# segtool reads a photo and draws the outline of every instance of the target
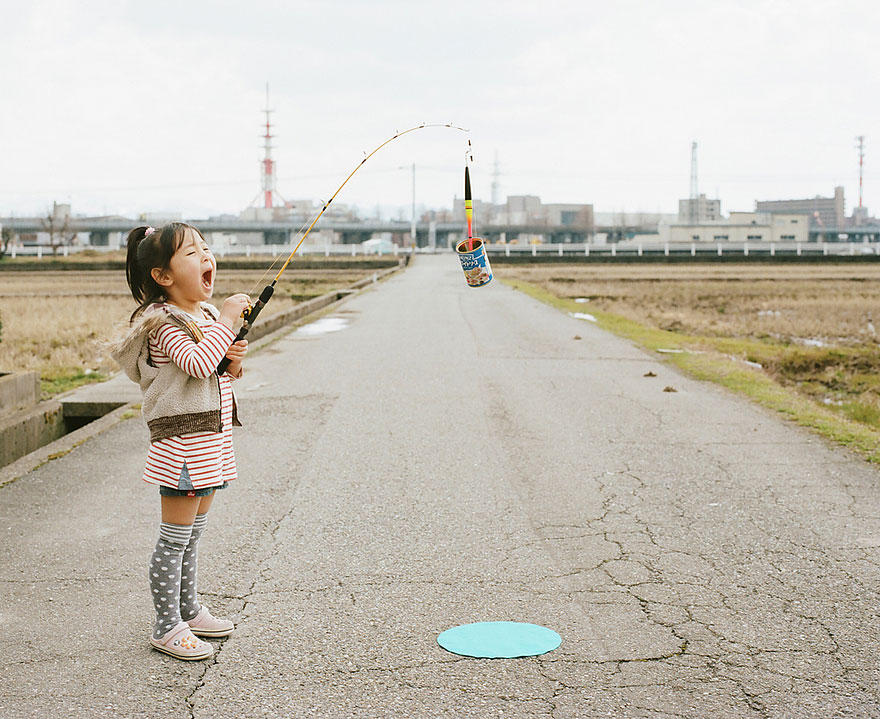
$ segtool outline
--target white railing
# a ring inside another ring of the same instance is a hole
[[[387,257],[407,255],[413,253],[411,248],[394,247],[390,249],[363,248],[357,244],[333,244],[335,245],[311,246],[304,245],[298,249],[297,255],[349,256],[356,257],[382,256]],[[9,246],[5,255],[11,257],[28,257],[38,259],[57,257],[65,257],[85,251],[104,253],[118,250],[119,248],[104,246],[67,246],[58,248],[57,253],[53,255],[52,248],[44,245]],[[277,245],[271,244],[254,246],[215,246],[211,249],[217,257],[262,257],[289,254],[296,245]],[[425,248],[418,248],[417,252],[432,251]]]
[[[525,256],[561,256],[574,258],[578,256],[645,257],[691,256],[697,258],[776,256],[780,255],[811,256],[856,256],[865,255],[880,256],[880,243],[848,242],[831,242],[737,243],[701,243],[623,242],[603,244],[537,244],[533,245],[493,244],[486,245],[490,256],[520,257]]]
[[[880,256],[880,243],[851,242],[761,243],[702,243],[623,242],[603,244],[566,243],[522,244],[486,244],[489,255],[510,257],[529,256],[586,257],[597,256],[628,257],[689,256],[697,258],[738,256],[743,257],[788,255],[852,256],[867,255]],[[303,245],[298,251],[299,255],[334,257],[342,256],[361,257],[378,256],[391,257],[417,253],[451,252],[450,248],[415,248],[394,246],[390,249],[364,248],[358,244],[329,244],[325,245]],[[72,246],[59,248],[54,256],[51,248],[44,245],[13,246],[7,249],[7,256],[37,258],[65,257],[84,251],[103,252],[112,251],[119,248],[103,246]],[[218,257],[263,257],[289,254],[296,245],[263,245],[225,246],[215,245],[212,249]]]

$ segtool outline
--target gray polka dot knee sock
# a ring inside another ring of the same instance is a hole
[[[164,522],[160,524],[159,538],[151,558],[149,576],[152,597],[157,616],[153,630],[153,638],[158,639],[182,621],[179,608],[181,577],[181,568],[184,552],[192,532],[192,525],[179,525]]]
[[[183,555],[181,575],[180,604],[180,616],[184,622],[194,618],[201,609],[197,594],[198,542],[207,522],[207,513],[196,515],[192,529],[192,533]]]

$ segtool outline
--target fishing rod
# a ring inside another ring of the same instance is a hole
[[[470,132],[466,129],[449,123],[440,123],[430,124],[422,123],[419,125],[397,133],[385,141],[364,157],[345,179],[323,206],[300,239],[270,284],[264,287],[257,301],[242,313],[243,323],[235,339],[237,341],[244,339],[259,314],[272,297],[277,282],[312,229],[339,193],[351,178],[371,157],[388,144],[402,136],[412,132],[431,127],[444,127],[465,132]],[[224,357],[217,366],[217,375],[222,375],[227,369],[231,361],[228,357]],[[270,266],[270,270],[275,265],[276,259]]]

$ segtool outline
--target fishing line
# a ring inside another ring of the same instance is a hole
[[[248,295],[252,295],[272,272],[274,268],[286,252],[286,248],[281,250],[273,257],[273,261],[247,292]],[[295,233],[294,236],[298,236],[309,225],[309,220],[306,220]]]
[[[260,312],[273,295],[276,284],[304,241],[320,218],[355,173],[374,155],[385,146],[404,135],[423,129],[435,127],[443,127],[464,132],[470,132],[465,128],[456,126],[451,123],[436,123],[430,124],[422,123],[414,127],[397,132],[364,157],[360,162],[349,174],[313,219],[279,270],[270,284],[264,287],[257,301],[242,314],[244,320],[235,341],[244,339]],[[226,371],[231,361],[229,358],[224,357],[218,365],[216,374],[221,375]],[[269,275],[283,254],[280,252],[255,286],[261,284],[264,278]],[[302,227],[297,233],[302,232]]]

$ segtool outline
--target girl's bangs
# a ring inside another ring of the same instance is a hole
[[[171,237],[166,241],[168,242],[169,258],[179,250],[185,240],[187,229],[191,230],[199,236],[204,241],[206,241],[203,235],[199,229],[188,224],[180,222],[171,222],[166,227],[166,231],[171,231]]]

